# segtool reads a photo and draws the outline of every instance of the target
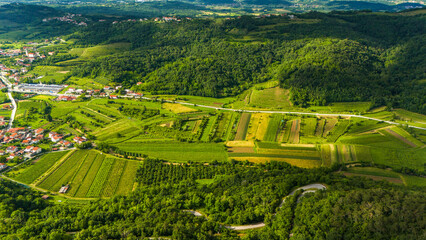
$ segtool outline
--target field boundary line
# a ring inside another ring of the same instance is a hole
[[[102,116],[112,121],[115,121],[116,119],[110,117],[96,111],[88,107],[82,107],[90,111],[92,111],[92,112]]]

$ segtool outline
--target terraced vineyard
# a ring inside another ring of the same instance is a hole
[[[78,150],[69,156],[60,164],[50,169],[51,173],[41,180],[36,186],[55,192],[59,191],[60,187],[65,185],[69,185],[69,191],[65,194],[72,197],[85,198],[89,198],[110,197],[117,194],[126,194],[132,190],[133,182],[135,181],[136,171],[140,162],[105,156],[105,154],[92,150]]]

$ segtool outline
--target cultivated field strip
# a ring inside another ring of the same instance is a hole
[[[33,165],[26,169],[20,174],[16,177],[16,180],[29,184],[33,182],[50,168],[60,159],[68,153],[68,151],[63,151],[61,152],[55,152],[47,154],[43,156],[35,163],[33,163]]]
[[[105,157],[104,155],[95,155],[95,159],[94,159],[92,164],[85,177],[76,194],[74,195],[77,197],[86,197],[87,194],[94,180],[99,169],[102,164]]]
[[[54,191],[58,191],[61,186],[68,183],[72,178],[74,174],[77,170],[77,168],[84,159],[85,155],[86,155],[86,151],[76,151],[61,164],[57,166],[55,170],[38,184],[39,187],[50,190]]]
[[[102,197],[110,197],[114,195],[121,178],[123,177],[122,175],[128,161],[127,161],[116,159],[113,165],[108,178],[104,186],[102,194]]]
[[[74,178],[71,183],[70,189],[68,194],[72,196],[75,196],[80,186],[87,174],[87,173],[92,165],[94,160],[96,156],[95,153],[88,153],[90,154],[86,155],[85,161],[84,161],[79,170],[74,177]]]
[[[321,137],[323,133],[325,124],[325,119],[322,119],[318,120],[318,121],[315,132],[315,136],[317,137]]]
[[[332,129],[332,130],[327,138],[327,141],[330,142],[336,142],[338,138],[346,132],[348,127],[350,123],[349,121],[345,120],[341,121]]]
[[[280,128],[281,125],[283,120],[283,117],[284,116],[275,114],[270,117],[269,121],[265,135],[263,139],[265,141],[275,142],[281,129]]]
[[[300,119],[296,119],[294,120],[293,120],[290,133],[288,142],[290,143],[297,144],[299,143],[300,133],[300,124],[301,120]]]
[[[236,135],[234,140],[238,141],[241,140],[245,140],[251,116],[251,114],[249,113],[243,113],[241,116],[238,126]]]
[[[317,118],[304,118],[302,122],[303,124],[302,129],[303,135],[308,136],[314,136],[315,134],[316,129],[317,125]]]
[[[92,197],[99,197],[103,189],[103,187],[108,177],[115,160],[114,158],[106,158],[102,163],[90,188],[86,196],[87,197],[91,198]]]
[[[117,195],[124,195],[131,191],[132,191],[135,180],[135,178],[129,176],[135,176],[139,165],[139,162],[135,161],[128,161],[122,174],[122,176],[119,183],[115,193]]]
[[[337,119],[326,119],[326,121],[322,135],[323,137],[327,137],[329,133],[335,126],[338,121]]]

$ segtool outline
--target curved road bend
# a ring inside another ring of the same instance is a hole
[[[301,190],[305,190],[304,191],[299,197],[299,198],[305,194],[307,193],[314,192],[318,190],[325,190],[326,186],[325,185],[316,183],[317,184],[311,184],[304,186],[298,188],[293,191],[284,198],[279,207],[280,208],[282,207],[285,202],[287,197],[290,196],[294,195],[297,191]],[[251,229],[260,228],[265,226],[265,225],[264,221],[260,223],[250,224],[246,225],[232,226],[224,226],[227,228],[238,231]],[[204,215],[200,212],[193,210],[185,210],[183,211],[188,212],[198,217],[203,217]]]
[[[16,101],[14,99],[11,93],[12,91],[12,84],[3,76],[1,76],[1,79],[3,83],[7,86],[8,90],[8,96],[12,103],[13,107],[9,123],[8,128],[9,130],[12,127],[15,116],[16,115],[17,107]]]

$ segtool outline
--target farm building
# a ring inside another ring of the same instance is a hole
[[[69,187],[69,185],[65,185],[67,186],[62,186],[59,191],[59,193],[66,193],[68,191]]]

